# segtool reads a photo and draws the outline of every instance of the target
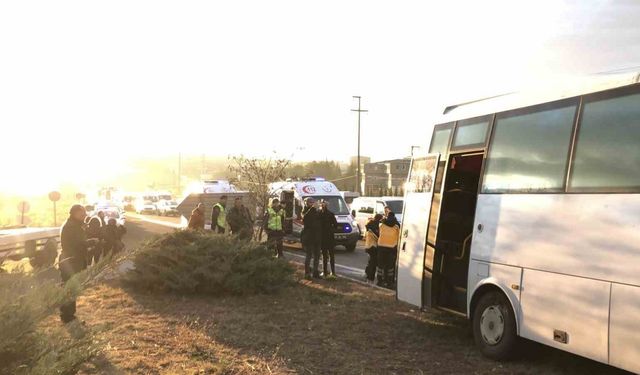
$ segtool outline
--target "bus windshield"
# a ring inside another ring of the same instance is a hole
[[[317,201],[324,200],[327,202],[328,209],[336,215],[349,215],[349,210],[347,205],[342,197],[343,196],[313,196]]]

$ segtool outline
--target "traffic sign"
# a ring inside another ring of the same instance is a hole
[[[56,202],[60,200],[61,196],[61,194],[57,191],[53,191],[48,194],[49,199],[53,202]]]
[[[18,205],[17,207],[19,212],[23,215],[26,213],[28,213],[30,209],[30,204],[26,201],[21,201]]]

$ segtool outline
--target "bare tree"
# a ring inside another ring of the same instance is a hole
[[[259,208],[259,213],[263,213],[268,206],[270,195],[269,184],[281,180],[285,178],[285,171],[291,163],[290,159],[280,158],[274,155],[268,158],[249,158],[242,156],[236,156],[230,157],[229,171],[237,178],[237,185],[243,190],[249,191],[254,204]],[[261,239],[262,233],[262,228],[257,232],[257,240]]]

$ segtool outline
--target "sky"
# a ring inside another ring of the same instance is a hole
[[[356,102],[351,96],[362,95],[362,107],[370,111],[362,115],[362,154],[377,160],[407,156],[412,145],[427,146],[433,125],[446,105],[518,89],[542,80],[640,66],[640,3],[633,1],[390,1],[187,1],[99,1],[0,1],[0,157],[3,164],[0,191],[24,190],[33,185],[96,180],[126,168],[126,161],[135,157],[184,153],[212,155],[268,155],[275,150],[296,160],[346,160],[356,153]]]

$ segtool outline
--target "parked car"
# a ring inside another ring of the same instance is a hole
[[[176,201],[172,200],[161,200],[156,204],[157,208],[157,214],[160,216],[179,216],[179,212],[177,211],[177,207],[178,205]]]
[[[373,217],[376,214],[384,214],[384,207],[389,206],[396,216],[399,222],[402,222],[402,217],[404,201],[402,197],[360,197],[354,199],[350,207],[352,215],[364,235],[363,231],[369,218]]]
[[[136,202],[135,207],[135,211],[139,214],[155,214],[157,213],[157,209],[156,204],[151,201],[142,199],[137,201]]]

